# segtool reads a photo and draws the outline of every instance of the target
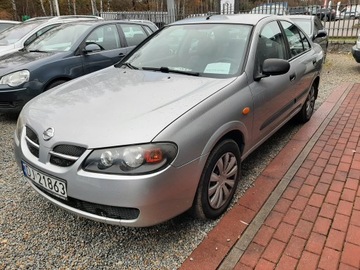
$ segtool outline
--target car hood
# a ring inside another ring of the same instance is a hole
[[[16,51],[15,44],[11,44],[9,45],[0,45],[0,56]]]
[[[18,51],[13,53],[7,54],[0,56],[0,74],[2,75],[14,71],[27,68],[28,64],[33,62],[36,61],[47,58],[55,54],[56,53],[40,52],[34,52]]]
[[[211,95],[232,82],[235,78],[218,79],[175,74],[110,67],[74,80],[42,94],[28,103],[23,110],[22,115],[26,115],[27,123],[40,134],[51,126],[56,131],[53,140],[49,141],[50,145],[55,142],[75,142],[90,148],[93,148],[149,142],[164,129],[183,114]],[[49,142],[43,142],[45,146]]]

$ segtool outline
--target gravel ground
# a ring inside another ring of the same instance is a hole
[[[185,214],[160,225],[148,228],[130,228],[114,226],[98,223],[74,216],[54,206],[43,199],[25,182],[20,171],[16,166],[13,153],[12,138],[16,123],[15,117],[0,114],[0,180],[0,269],[177,269],[215,225],[217,221],[206,222],[194,220]],[[360,82],[360,64],[356,63],[349,52],[349,46],[338,46],[331,49],[323,70],[320,88],[320,95],[316,104],[317,108],[329,95],[334,88],[342,82]],[[259,174],[281,149],[300,126],[295,123],[290,122],[248,158],[243,164],[243,177],[237,193],[237,197],[241,196]]]

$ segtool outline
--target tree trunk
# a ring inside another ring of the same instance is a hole
[[[12,10],[13,8],[13,14],[14,20],[18,20],[19,18],[17,12],[17,8],[15,0],[11,0]]]
[[[49,1],[50,11],[50,15],[53,16],[54,14],[53,9],[53,5],[52,1]]]
[[[76,0],[73,0],[73,14],[76,15],[77,14],[76,9]]]
[[[45,9],[43,0],[40,0],[41,8],[44,15],[45,16],[47,16],[46,11]]]
[[[68,9],[68,13],[70,16],[71,12],[71,5],[70,0],[67,0]]]

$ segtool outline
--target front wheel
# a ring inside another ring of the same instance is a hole
[[[314,111],[315,103],[315,87],[312,85],[309,92],[305,102],[302,107],[298,114],[297,113],[297,118],[300,122],[305,123],[309,121]]]
[[[235,141],[227,139],[221,142],[213,149],[205,165],[197,191],[192,209],[192,214],[196,217],[202,219],[215,219],[225,212],[233,197],[237,187],[240,177],[240,151],[238,146]]]
[[[45,91],[46,91],[57,86],[66,82],[68,81],[65,80],[59,80],[55,81],[51,83],[46,87]]]

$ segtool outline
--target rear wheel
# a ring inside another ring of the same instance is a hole
[[[303,123],[305,123],[310,120],[311,117],[314,111],[315,103],[315,89],[314,85],[312,85],[309,92],[305,102],[297,115],[298,120]]]
[[[205,219],[215,219],[225,212],[233,197],[237,187],[240,177],[240,151],[238,146],[234,140],[224,140],[217,145],[210,154],[203,171],[198,188],[192,210],[193,215],[198,218]]]

